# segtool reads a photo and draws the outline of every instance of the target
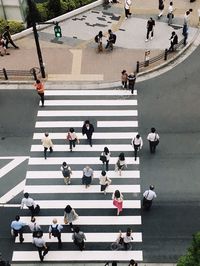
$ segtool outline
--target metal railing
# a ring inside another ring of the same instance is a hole
[[[0,79],[2,79],[7,80],[12,79],[16,77],[20,77],[25,78],[29,77],[35,79],[33,80],[37,80],[37,74],[39,73],[37,69],[38,68],[32,68],[29,70],[9,70],[5,68],[1,69],[0,70]]]
[[[154,63],[160,60],[162,60],[166,61],[168,59],[168,55],[172,53],[169,49],[165,49],[163,52],[156,56],[146,61],[139,62],[138,60],[136,63],[136,72],[139,73],[141,68],[144,68],[149,66],[149,65]],[[183,45],[185,46],[186,44],[185,39],[182,39],[178,44],[174,45],[174,51],[175,51]]]

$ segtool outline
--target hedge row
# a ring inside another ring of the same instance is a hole
[[[26,28],[24,27],[23,23],[15,21],[7,21],[1,18],[0,21],[0,33],[2,34],[4,31],[6,26],[8,25],[10,26],[10,30],[11,34],[14,34],[20,32]]]
[[[46,21],[53,18],[63,14],[71,11],[80,7],[96,1],[97,0],[48,0],[48,1],[41,3],[36,4],[37,10],[41,17],[41,21]]]

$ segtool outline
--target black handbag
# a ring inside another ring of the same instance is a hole
[[[106,162],[106,156],[104,155],[100,155],[100,159],[102,162]]]

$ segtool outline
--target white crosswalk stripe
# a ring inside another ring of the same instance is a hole
[[[29,192],[31,196],[41,208],[40,214],[36,217],[37,223],[41,225],[44,232],[43,237],[50,247],[50,251],[45,257],[44,261],[51,262],[81,262],[110,261],[114,260],[121,261],[129,261],[130,257],[138,261],[143,261],[141,223],[141,196],[139,158],[135,161],[133,156],[134,150],[131,144],[131,140],[137,133],[138,124],[137,117],[137,91],[134,91],[134,95],[130,95],[129,91],[119,89],[111,90],[46,90],[45,95],[45,108],[38,111],[35,127],[26,177],[24,192]],[[73,223],[86,233],[86,249],[81,252],[73,243],[69,225],[65,225],[61,235],[63,245],[62,250],[57,250],[57,237],[49,239],[48,227],[55,217],[60,224],[64,224],[64,208],[70,204],[80,216]],[[39,262],[39,256],[35,247],[31,246],[32,238],[32,233],[25,231],[23,246],[19,242],[19,238],[15,240],[15,248],[12,259],[13,262]],[[104,147],[108,147],[111,153],[107,175],[113,182],[106,189],[106,195],[100,191],[99,178],[101,174],[102,164],[99,158]],[[110,245],[119,235],[119,230],[126,231],[129,226],[133,231],[133,241],[132,250],[111,251]],[[93,122],[95,129],[93,136],[93,146],[89,147],[86,136],[82,136],[81,129],[85,120],[88,119]],[[89,164],[95,172],[92,183],[87,189],[82,184],[82,168]],[[44,158],[41,140],[44,136],[44,132],[48,132],[54,144],[53,153],[47,153],[47,159]],[[123,210],[118,217],[116,214],[116,208],[113,204],[112,193],[117,190],[124,194]],[[70,127],[74,127],[80,142],[70,153],[69,144],[66,138],[67,132]],[[71,184],[66,186],[60,168],[65,160],[72,169]],[[118,157],[121,152],[125,153],[127,167],[122,170],[121,176],[114,170]],[[22,221],[29,225],[30,221],[29,209],[25,208],[20,216]]]

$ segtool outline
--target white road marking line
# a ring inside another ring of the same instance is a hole
[[[43,157],[32,157],[30,158],[29,159],[29,165],[61,165],[61,163],[67,160],[67,162],[69,165],[74,164],[72,165],[82,164],[87,165],[96,164],[100,165],[103,163],[96,157],[52,157],[47,157],[46,161]],[[126,163],[129,164],[139,164],[139,158],[135,161],[133,157],[126,157]],[[109,161],[109,164],[116,164],[118,157],[111,157]]]
[[[1,178],[9,172],[15,168],[24,161],[30,157],[18,156],[12,157],[8,156],[10,157],[0,157],[0,160],[4,160],[6,159],[11,160],[12,158],[12,161],[8,163],[0,169],[0,178]]]
[[[120,127],[118,128],[125,127],[138,127],[138,121],[134,121],[132,120],[130,121],[97,121],[97,127]]]
[[[139,250],[135,251],[131,250],[132,251],[113,251],[109,250],[109,251],[105,250],[101,251],[96,250],[82,251],[68,251],[64,250],[66,251],[50,251],[45,257],[44,261],[74,261],[82,261],[80,262],[87,261],[93,261],[91,262],[100,261],[127,261],[131,259],[129,258],[133,258],[137,261],[142,261],[143,259],[143,252]],[[39,258],[38,251],[14,251],[13,254],[12,261],[20,261],[30,261],[32,262],[39,261]]]
[[[50,193],[54,193],[52,194],[59,193],[102,193],[100,190],[100,185],[92,185],[86,189],[83,185],[72,185],[68,186],[64,185],[26,185],[24,188],[24,192],[35,194],[44,193],[42,194]],[[118,190],[123,193],[140,193],[140,185],[109,185],[107,189],[107,193],[112,193],[116,190]]]
[[[18,184],[4,195],[0,198],[0,204],[4,204],[11,200],[13,198],[17,195],[22,191],[24,190],[25,184],[25,178],[23,181]]]
[[[89,117],[102,116],[106,117],[119,116],[124,116],[122,117],[129,116],[136,116],[138,115],[138,111],[136,110],[47,110],[45,111],[38,111],[38,112],[37,116],[40,117],[60,117],[58,116],[63,117],[76,117],[85,116]]]
[[[46,90],[45,92],[45,96],[121,96],[125,95],[125,96],[129,95],[130,97],[130,91],[126,90],[115,89],[113,90]],[[134,90],[134,95],[137,95],[137,90]]]
[[[98,133],[94,132],[92,139],[130,139],[131,142],[131,139],[138,133],[136,132],[104,132]],[[52,139],[62,139],[63,141],[67,141],[66,139],[67,135],[67,131],[66,133],[61,133],[57,132],[59,133],[49,133],[49,137]],[[34,133],[33,138],[34,139],[41,139],[44,137],[44,133]],[[86,137],[79,133],[77,133],[78,138],[80,139],[80,143],[81,143],[81,139],[86,139]]]
[[[85,233],[87,241],[87,243],[90,242],[95,242],[102,243],[107,242],[105,243],[113,242],[116,240],[119,235],[119,232],[111,233],[104,232],[102,233],[94,232],[96,233]],[[72,233],[63,233],[62,232],[61,237],[63,243],[70,242],[71,244],[72,240]],[[142,233],[138,232],[133,232],[132,237],[133,235],[133,241],[131,241],[135,243],[138,242],[142,242]],[[24,241],[23,243],[32,243],[32,240],[33,238],[31,233],[23,233]],[[46,242],[51,242],[56,243],[58,242],[57,238],[52,236],[50,240],[49,238],[49,234],[48,233],[44,233],[43,236]],[[15,238],[15,243],[19,243],[19,238]],[[125,234],[125,232],[122,233]]]
[[[26,179],[63,179],[63,176],[61,171],[27,171],[26,175]],[[116,179],[127,178],[140,178],[140,172],[139,170],[135,170],[129,171],[125,170],[122,172],[122,176],[119,176],[118,172],[113,171],[109,171],[107,174],[108,177],[112,179],[112,178]],[[82,171],[73,171],[73,168],[71,177],[73,181],[74,177],[76,179],[80,179],[82,176]],[[94,171],[94,178],[99,178],[101,173],[101,171]]]
[[[137,100],[126,100],[124,99],[120,100],[116,99],[116,100],[79,100],[45,100],[45,106],[136,106],[137,104]]]

